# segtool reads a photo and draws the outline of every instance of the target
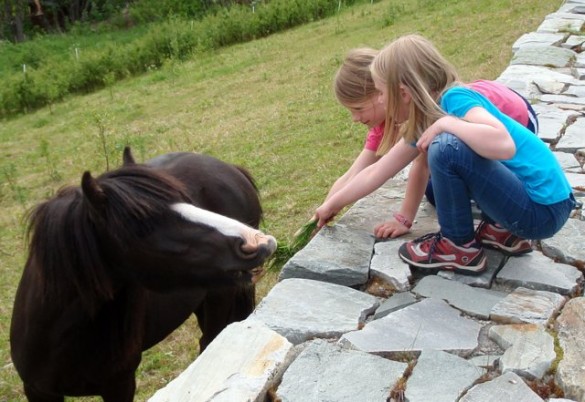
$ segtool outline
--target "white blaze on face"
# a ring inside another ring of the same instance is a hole
[[[225,236],[238,237],[244,239],[243,249],[249,252],[253,251],[261,244],[265,244],[276,245],[276,240],[271,236],[269,236],[238,221],[216,213],[196,207],[187,203],[172,204],[171,209],[178,213],[187,220],[196,223],[200,223],[214,228]]]

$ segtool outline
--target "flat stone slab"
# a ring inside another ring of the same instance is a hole
[[[564,95],[566,94],[557,95],[551,94],[541,95],[540,99],[541,101],[559,104],[569,104],[581,106],[585,105],[585,99],[576,97],[571,95]]]
[[[563,93],[566,95],[581,97],[585,96],[585,86],[580,86],[572,85],[574,86],[569,86]]]
[[[476,385],[469,390],[458,402],[501,402],[505,401],[526,402],[543,402],[543,399],[538,396],[519,376],[511,372],[507,372],[490,381]]]
[[[539,324],[525,324],[492,325],[489,329],[489,338],[498,344],[504,350],[509,348],[520,339],[525,336],[544,330],[543,326]]]
[[[555,262],[538,251],[535,251],[520,257],[510,258],[506,264],[498,274],[496,278],[496,284],[509,288],[514,288],[521,287],[531,289],[548,291],[566,295],[574,294],[583,284],[583,275],[576,267],[569,265]]]
[[[507,324],[526,323],[544,324],[550,320],[562,307],[567,298],[552,292],[533,290],[519,287],[495,305],[491,312],[490,319],[495,322]]]
[[[478,337],[481,325],[470,319],[461,316],[459,312],[451,307],[445,301],[434,299],[426,299],[368,323],[362,330],[347,333],[340,338],[340,344],[371,353],[392,356],[402,356],[410,354],[418,355],[420,351],[427,349],[449,351],[464,355],[475,349],[478,345]]]
[[[292,344],[280,335],[258,322],[237,322],[226,327],[191,365],[165,387],[157,391],[148,401],[153,402],[162,402],[245,401],[264,401],[269,388],[275,385],[290,362]]]
[[[569,219],[560,231],[555,234],[552,238],[546,239],[541,241],[542,248],[545,255],[555,260],[566,264],[583,267],[585,266],[585,247],[582,246],[585,244],[585,222],[577,219]]]
[[[583,21],[585,21],[585,15],[581,13],[577,12],[576,12],[574,8],[573,11],[564,11],[558,10],[557,12],[549,14],[545,16],[545,20],[554,19],[573,19]]]
[[[585,174],[579,173],[570,173],[566,172],[565,175],[571,187],[575,190],[581,190],[585,189]]]
[[[442,278],[434,275],[430,275],[421,279],[412,291],[419,296],[444,300],[452,306],[472,316],[482,319],[488,319],[491,311],[495,305],[505,297],[508,293],[479,288],[475,288],[453,281]]]
[[[533,82],[555,82],[572,85],[582,85],[582,82],[570,75],[554,71],[547,67],[530,65],[509,65],[502,73],[497,80],[515,90],[530,100],[539,99],[542,95],[540,91]]]
[[[538,136],[544,141],[549,142],[557,142],[561,136],[568,123],[580,115],[578,112],[564,110],[550,105],[540,104],[536,104],[532,106],[538,116],[539,126]],[[555,91],[555,88],[547,89],[548,82],[539,82],[535,80],[534,83],[541,92],[546,93],[545,90]],[[557,95],[562,93],[567,86],[565,83],[554,81],[549,85],[559,87]]]
[[[336,345],[320,340],[316,340],[309,343],[288,368],[276,392],[276,396],[283,402],[361,401],[385,402],[391,391],[405,371],[407,364],[390,360],[363,352],[352,350],[345,350]]]
[[[512,58],[510,65],[530,65],[552,67],[568,67],[576,60],[576,55],[574,51],[560,47],[526,46],[519,48]]]
[[[582,54],[582,53],[577,55],[575,65],[576,68],[581,68],[585,67],[585,55]],[[580,76],[579,78],[581,79]]]
[[[369,275],[369,267],[375,241],[373,235],[363,231],[357,231],[339,224],[323,227],[311,241],[301,250],[297,253],[283,266],[279,278],[281,280],[289,278],[300,278],[320,280],[347,286],[357,286],[367,282]],[[330,250],[335,250],[334,254]]]
[[[412,293],[408,292],[401,292],[393,295],[383,302],[381,304],[376,311],[372,319],[378,319],[383,317],[393,312],[401,309],[417,302],[416,297]]]
[[[585,42],[585,36],[583,35],[579,35],[571,34],[561,45],[562,47],[569,48],[575,48],[582,47]]]
[[[276,284],[256,308],[248,320],[258,320],[285,337],[294,344],[299,344],[313,337],[328,338],[339,338],[342,334],[358,329],[365,321],[367,316],[372,315],[379,305],[379,301],[374,296],[343,286],[325,282],[305,279],[293,278],[284,280]]]
[[[575,156],[575,153],[567,152],[553,152],[560,164],[562,169],[567,172],[579,173],[583,174],[584,172],[582,168],[580,163]]]
[[[368,196],[356,201],[346,213],[337,220],[335,224],[341,225],[356,230],[361,230],[373,235],[374,227],[381,223],[386,219],[390,219],[392,215],[392,211],[396,211],[400,208],[404,195],[406,186],[405,180],[395,178],[388,181],[381,187]],[[381,204],[387,213],[385,217],[379,213]]]
[[[515,52],[519,49],[524,46],[529,46],[533,47],[538,46],[554,46],[560,44],[563,40],[565,35],[561,33],[545,33],[532,32],[523,34],[520,38],[516,40],[512,46],[512,51]]]
[[[428,402],[431,394],[433,402],[453,402],[483,374],[485,370],[478,368],[475,364],[457,356],[442,351],[432,350],[423,350],[420,355],[410,377],[409,376],[405,395],[408,402]]]
[[[374,249],[374,253],[370,265],[370,271],[371,275],[376,277],[388,284],[395,290],[402,292],[411,289],[410,281],[412,277],[412,273],[408,265],[403,262],[398,254],[398,250],[405,240],[406,241],[409,239],[401,237],[397,239],[391,239],[376,243]]]
[[[548,18],[550,19],[545,19],[537,29],[537,32],[544,33],[571,32],[579,32],[583,25],[583,21],[579,19],[569,18]]]
[[[585,401],[585,297],[580,297],[569,300],[563,309],[555,324],[559,343],[563,351],[563,359],[559,363],[556,373],[556,380],[565,393],[565,397],[580,401]]]
[[[505,352],[501,358],[499,367],[502,372],[511,371],[524,378],[531,379],[542,379],[550,368],[553,362],[557,358],[554,348],[554,338],[547,332],[543,326],[534,324],[524,324],[522,325],[511,325],[495,326],[491,327],[489,332],[490,338],[495,340],[501,346],[506,348]]]
[[[556,81],[542,80],[535,80],[534,83],[542,94],[562,95],[566,92],[568,88],[566,84],[561,82]],[[541,116],[539,114],[539,121]]]
[[[567,127],[564,134],[558,143],[556,147],[557,151],[569,152],[573,153],[582,148],[585,148],[585,135],[583,135],[585,128],[585,118],[577,118],[575,122]]]

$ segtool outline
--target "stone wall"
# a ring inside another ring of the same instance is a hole
[[[229,325],[179,377],[157,392],[149,401],[264,401],[274,399],[285,401],[381,401],[406,399],[410,401],[538,401],[563,396],[574,401],[585,401],[585,302],[583,291],[585,224],[580,208],[558,234],[536,245],[538,250],[521,257],[506,257],[495,251],[488,252],[488,270],[476,278],[447,272],[420,277],[398,258],[397,249],[403,242],[439,228],[433,208],[423,202],[411,234],[400,239],[381,241],[372,236],[373,226],[399,207],[406,187],[404,174],[358,202],[332,226],[323,229],[283,267],[279,281],[247,320]],[[585,0],[569,0],[555,14],[548,15],[536,31],[522,36],[514,43],[511,63],[498,79],[533,102],[540,121],[539,137],[549,144],[564,169],[578,200],[585,198],[585,177],[583,170],[585,151],[585,53],[581,53],[585,35],[580,34],[585,23]]]

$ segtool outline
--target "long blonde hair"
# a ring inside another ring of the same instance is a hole
[[[377,55],[371,65],[371,73],[374,79],[386,83],[388,97],[386,108],[386,122],[384,135],[378,150],[378,154],[384,154],[402,137],[408,142],[414,142],[431,124],[445,114],[437,104],[437,100],[445,89],[458,82],[458,76],[454,67],[444,58],[430,41],[419,35],[413,34],[403,36],[391,42]],[[401,99],[400,84],[407,88],[411,96],[408,121],[404,122],[398,122],[397,117]],[[402,124],[400,128],[395,127]]]
[[[370,66],[378,52],[377,50],[370,48],[364,47],[350,50],[344,59],[343,63],[336,73],[333,84],[334,93],[338,101],[345,107],[352,107],[360,104],[370,99],[378,93],[371,75]]]

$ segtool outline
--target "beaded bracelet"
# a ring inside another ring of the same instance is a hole
[[[412,227],[412,223],[406,218],[401,214],[397,213],[394,213],[393,215],[394,219],[409,229]]]

